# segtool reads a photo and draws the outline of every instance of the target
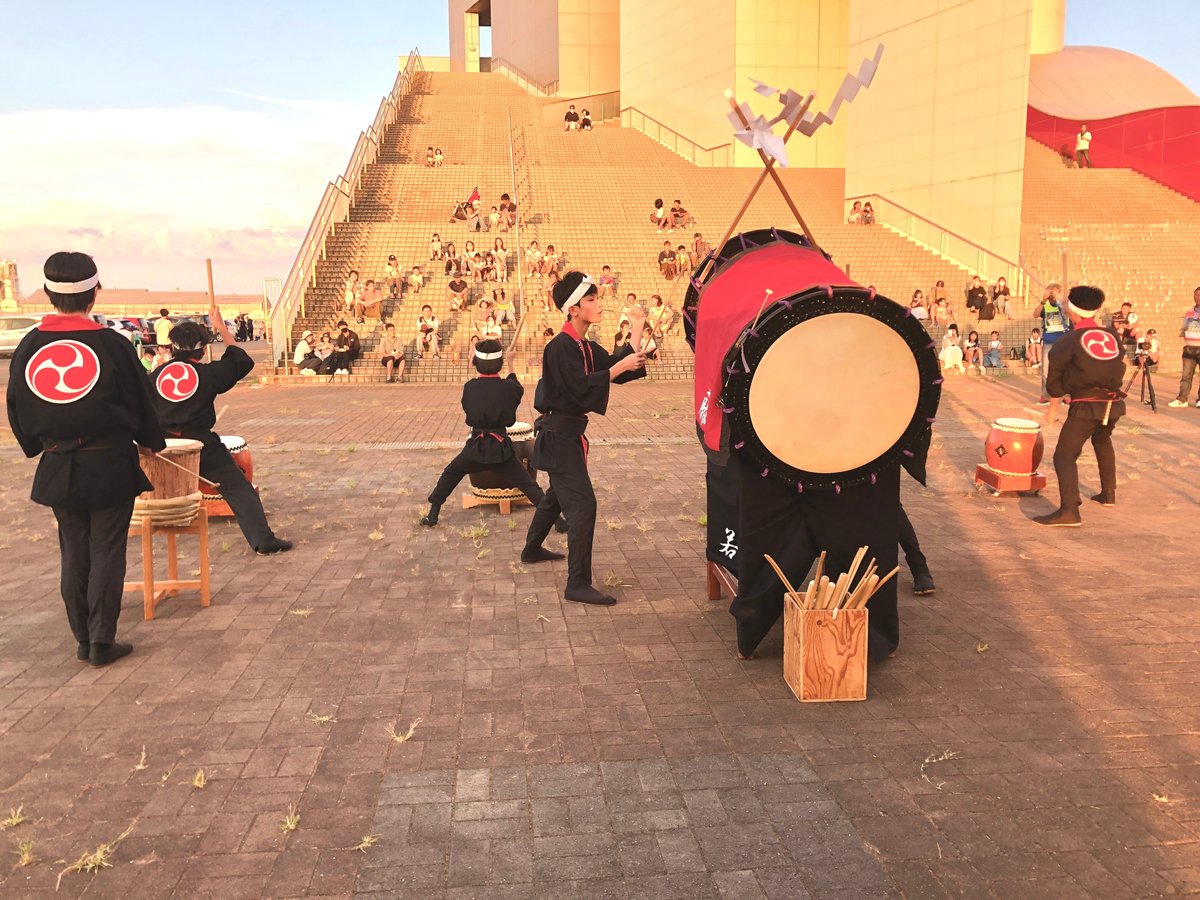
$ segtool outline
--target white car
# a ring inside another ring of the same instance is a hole
[[[43,318],[58,314],[52,311],[45,312],[0,314],[0,356],[11,356],[25,335],[36,328],[41,322]],[[91,319],[107,325],[107,320],[99,314],[92,314]]]

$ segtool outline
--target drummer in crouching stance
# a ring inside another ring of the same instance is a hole
[[[522,491],[535,507],[542,501],[544,492],[516,455],[506,428],[514,424],[524,390],[515,373],[510,372],[506,378],[499,377],[506,359],[499,340],[491,339],[476,343],[472,361],[479,375],[464,385],[461,404],[472,432],[462,450],[445,468],[429,497],[430,509],[420,520],[420,524],[431,527],[438,524],[440,509],[465,476],[485,471],[491,471],[508,479],[513,486]],[[506,360],[511,364],[511,350]]]
[[[613,356],[597,343],[586,338],[590,327],[602,320],[603,304],[593,279],[578,271],[570,271],[553,287],[553,301],[567,319],[561,331],[544,347],[542,375],[536,390],[535,407],[542,415],[535,424],[537,431],[533,455],[534,466],[549,473],[550,487],[531,521],[521,559],[525,564],[561,558],[560,554],[541,546],[555,520],[563,513],[568,524],[568,579],[564,594],[566,600],[597,605],[613,605],[616,600],[592,585],[592,549],[597,509],[596,499],[587,465],[588,441],[585,435],[589,413],[604,414],[608,405],[611,383],[624,383],[645,376],[645,356],[640,347],[645,314],[640,307],[630,313],[631,342]]]
[[[203,479],[218,485],[248,543],[260,556],[289,551],[293,543],[276,537],[268,523],[260,498],[213,429],[216,421],[215,398],[230,390],[254,368],[254,361],[235,342],[224,323],[218,308],[214,305],[210,310],[210,319],[227,346],[221,359],[208,363],[201,362],[209,341],[208,329],[196,322],[184,321],[171,329],[172,359],[151,373],[159,418],[168,435],[201,441],[200,475]]]

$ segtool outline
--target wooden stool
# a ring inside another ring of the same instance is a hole
[[[208,607],[210,603],[209,538],[207,511],[201,506],[194,521],[186,526],[160,525],[140,519],[131,521],[129,536],[140,535],[141,539],[143,563],[143,582],[124,582],[124,592],[142,590],[144,599],[144,620],[154,619],[156,605],[165,597],[176,596],[184,589],[200,589],[200,607]],[[179,579],[177,537],[184,534],[197,534],[199,541],[199,578],[190,580]],[[156,582],[154,568],[154,537],[157,533],[165,535],[167,543],[167,579]]]
[[[465,510],[487,505],[498,505],[501,515],[511,515],[512,504],[518,504],[533,505],[522,492],[516,489],[501,489],[474,489],[482,493],[463,493],[462,498],[462,508]]]
[[[710,561],[706,561],[707,585],[707,596],[710,601],[721,601],[723,594],[723,589],[733,596],[737,596],[737,581],[724,567]]]

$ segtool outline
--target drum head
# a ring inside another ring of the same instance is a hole
[[[201,451],[203,447],[202,443],[195,440],[180,438],[166,438],[166,446],[165,451],[159,451],[167,455],[182,453]]]
[[[871,480],[882,466],[900,461],[924,443],[940,399],[941,379],[937,357],[927,331],[899,304],[859,288],[817,286],[771,304],[754,328],[749,324],[725,357],[726,376],[722,393],[731,447],[766,475],[801,489],[834,489]]]
[[[245,439],[239,436],[229,435],[222,435],[220,439],[222,443],[231,453],[240,451],[246,449],[247,445]]]
[[[860,314],[841,312],[809,319],[784,332],[766,350],[756,368],[749,392],[749,418],[764,449],[793,469],[825,475],[860,468],[882,456],[903,437],[917,405],[920,388],[918,364],[903,337],[880,321]],[[806,371],[829,374],[818,382],[806,386],[797,383],[799,360]]]
[[[999,418],[994,421],[994,427],[1008,430],[1026,432],[1033,432],[1040,431],[1040,426],[1038,422],[1029,419],[1010,417]]]

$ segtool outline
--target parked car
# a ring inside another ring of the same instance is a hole
[[[10,356],[27,333],[36,328],[46,316],[57,315],[53,310],[45,312],[0,314],[0,356]],[[106,325],[108,320],[100,314],[92,314],[91,319]]]

